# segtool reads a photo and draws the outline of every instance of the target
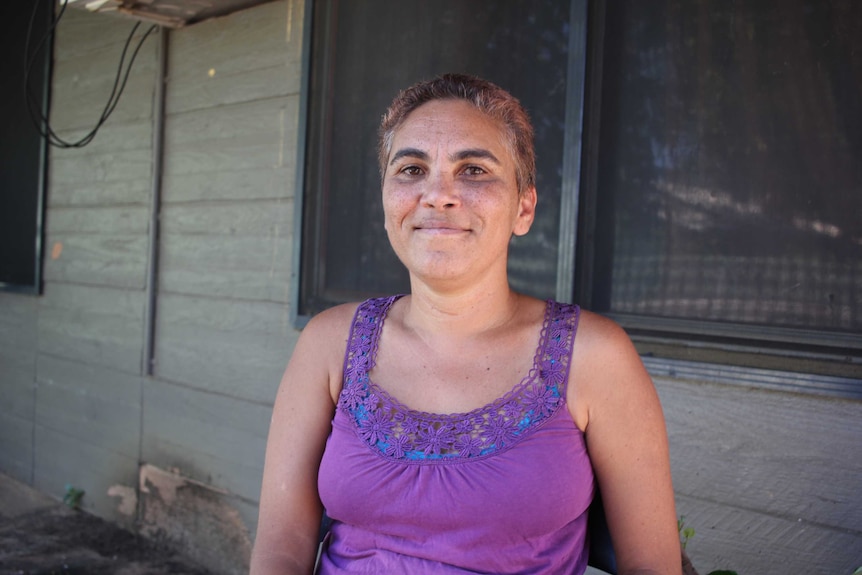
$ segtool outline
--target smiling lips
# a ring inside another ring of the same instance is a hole
[[[469,228],[462,227],[445,220],[424,220],[413,226],[414,231],[418,231],[433,234],[445,235],[461,233],[469,231]]]

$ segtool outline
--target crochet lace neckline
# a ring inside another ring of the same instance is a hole
[[[409,408],[370,380],[369,373],[375,365],[381,330],[389,309],[401,295],[364,301],[357,309],[352,326],[345,359],[343,386],[338,405],[350,418],[360,439],[380,455],[389,459],[419,462],[453,461],[486,457],[509,448],[538,427],[564,404],[571,348],[578,317],[577,307],[548,301],[538,344],[530,370],[510,391],[484,406],[465,413],[442,414],[430,413]]]

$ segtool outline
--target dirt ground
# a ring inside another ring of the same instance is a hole
[[[213,575],[209,571],[170,549],[132,533],[88,513],[71,509],[0,473],[0,575]]]

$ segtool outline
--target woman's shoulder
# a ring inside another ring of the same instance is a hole
[[[306,325],[302,328],[299,341],[312,345],[319,351],[330,348],[342,346],[347,339],[352,321],[360,302],[353,302],[340,304],[322,311],[311,317]]]
[[[346,303],[329,308],[313,316],[303,328],[291,355],[287,374],[291,374],[294,380],[309,382],[320,382],[328,387],[333,403],[337,400],[337,395],[340,391],[341,370],[347,346],[351,323],[359,303]]]
[[[600,314],[586,310],[580,308],[579,315],[577,337],[577,346],[583,349],[589,350],[591,356],[619,353],[623,348],[627,349],[632,345],[629,337],[622,327],[613,320]]]
[[[572,372],[570,379],[570,397],[578,398],[576,416],[580,428],[584,430],[588,418],[587,411],[592,411],[595,406],[606,402],[613,396],[624,397],[645,386],[652,387],[650,379],[644,368],[636,348],[623,328],[613,320],[593,312],[582,311],[573,351]]]
[[[312,316],[302,331],[311,330],[315,332],[322,330],[328,330],[341,327],[349,326],[357,309],[361,302],[349,302],[328,308]]]
[[[316,351],[327,350],[343,354],[354,321],[357,316],[357,310],[362,307],[361,315],[365,316],[385,314],[390,305],[402,296],[393,296],[388,298],[374,298],[359,302],[352,302],[337,305],[322,311],[313,316],[302,329],[299,342],[305,345],[312,345]]]

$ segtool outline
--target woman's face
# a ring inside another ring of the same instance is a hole
[[[383,201],[386,231],[394,250],[413,276],[424,281],[478,281],[490,273],[505,275],[508,246],[511,236],[526,234],[533,220],[536,198],[534,187],[519,195],[516,181],[515,162],[506,143],[505,132],[498,123],[468,103],[460,100],[436,100],[422,105],[411,113],[395,132],[383,179]]]

